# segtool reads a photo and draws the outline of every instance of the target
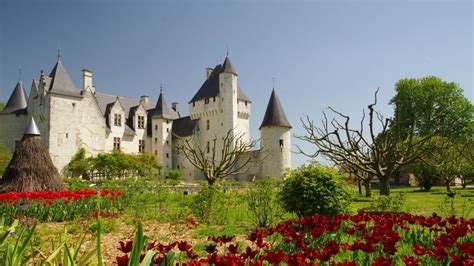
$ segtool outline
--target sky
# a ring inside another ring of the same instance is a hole
[[[41,68],[49,73],[55,64],[59,48],[63,63],[77,87],[82,87],[82,68],[93,69],[93,83],[99,92],[135,98],[148,94],[153,101],[157,99],[161,83],[167,103],[179,102],[182,115],[188,113],[187,103],[205,80],[205,69],[222,63],[228,51],[238,74],[238,83],[253,102],[250,122],[252,139],[259,139],[259,129],[273,85],[293,127],[292,132],[295,136],[305,135],[300,119],[308,115],[313,121],[321,121],[323,110],[330,106],[350,116],[355,121],[360,119],[363,108],[373,101],[374,92],[380,87],[378,110],[387,117],[394,113],[389,101],[395,94],[394,85],[401,78],[419,78],[433,75],[459,84],[469,99],[474,102],[473,75],[473,1],[463,1],[269,1],[112,1],[106,0],[66,1],[0,0],[0,101],[6,102],[19,78],[19,68],[28,93],[32,78],[38,79]],[[292,158],[293,168],[305,163],[310,159],[296,152]],[[291,142],[309,152],[314,151],[314,147],[293,137]]]

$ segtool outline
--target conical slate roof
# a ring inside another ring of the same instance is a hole
[[[27,100],[25,91],[23,86],[22,81],[18,81],[18,82],[9,99],[5,107],[1,112],[2,113],[26,113],[27,104]]]
[[[193,97],[188,103],[190,103],[207,98],[213,97],[217,97],[219,94],[219,74],[224,73],[232,73],[237,75],[236,71],[231,62],[229,56],[227,56],[223,64],[216,65],[212,71],[210,75],[202,85]],[[251,102],[249,98],[245,94],[242,89],[238,85],[237,92],[237,96],[238,100],[246,101]]]
[[[153,112],[153,117],[156,117],[168,119],[177,119],[178,117],[177,113],[175,111],[168,107],[165,100],[162,92],[160,92],[159,99],[158,97],[157,103]]]
[[[80,96],[81,92],[74,84],[66,70],[60,60],[58,59],[57,63],[53,68],[49,76],[52,78],[50,85],[49,91],[73,96]]]
[[[24,135],[39,136],[41,135],[38,127],[33,117],[31,117],[27,127],[24,133]]]
[[[237,75],[237,73],[231,62],[231,61],[228,55],[227,55],[223,64],[223,72],[228,73],[232,73],[236,75]]]
[[[264,118],[261,125],[259,129],[263,127],[272,126],[285,127],[292,128],[292,127],[288,121],[278,97],[276,94],[274,89],[273,88],[272,93],[270,99],[268,103]]]

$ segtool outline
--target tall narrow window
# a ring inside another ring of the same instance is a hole
[[[166,153],[166,158],[169,158],[169,153]]]
[[[207,144],[207,153],[211,152],[210,151],[210,141],[208,141]]]
[[[280,148],[283,148],[284,144],[284,143],[283,139],[280,139],[279,142]]]
[[[207,120],[206,122],[206,126],[207,130],[210,130],[210,120]]]
[[[122,121],[121,117],[121,114],[114,114],[114,125],[117,126],[121,126],[121,119]]]
[[[145,151],[145,140],[139,140],[139,151],[140,153],[144,153]]]
[[[121,141],[119,137],[114,137],[113,140],[113,146],[114,150],[120,150],[121,146]]]
[[[158,130],[158,125],[155,125],[155,130]]]
[[[144,116],[138,116],[138,125],[137,125],[139,129],[144,129],[145,125],[145,120]]]

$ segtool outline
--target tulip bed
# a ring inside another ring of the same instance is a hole
[[[211,237],[201,250],[197,245],[192,246],[183,240],[165,244],[148,241],[142,234],[140,225],[134,241],[120,242],[119,248],[124,254],[115,258],[118,265],[126,265],[132,261],[141,261],[147,265],[172,265],[176,264],[195,265],[265,265],[276,264],[299,265],[474,265],[474,219],[451,217],[444,219],[435,214],[427,217],[408,214],[383,212],[379,213],[360,212],[355,215],[314,216],[288,220],[276,226],[251,232],[244,244],[229,236]]]
[[[121,203],[122,193],[110,191],[106,189],[102,191],[83,189],[85,190],[65,191],[27,192],[13,192],[0,194],[0,213],[5,218],[7,223],[14,219],[33,219],[44,222],[72,220],[77,217],[92,215],[96,216],[102,213],[109,215],[114,215],[121,207]]]

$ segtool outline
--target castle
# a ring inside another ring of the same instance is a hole
[[[151,152],[162,166],[164,171],[179,169],[182,173],[184,178],[190,180],[198,178],[200,174],[176,148],[188,138],[193,138],[194,143],[204,146],[212,139],[223,138],[230,130],[242,136],[244,141],[250,141],[249,122],[251,110],[251,101],[238,84],[238,75],[227,54],[223,63],[211,68],[206,68],[206,79],[188,103],[189,116],[182,116],[176,102],[168,106],[161,90],[157,102],[152,102],[147,95],[136,99],[106,94],[96,91],[91,70],[82,69],[82,88],[76,87],[58,56],[58,60],[49,75],[41,71],[39,80],[33,79],[28,98],[21,80],[17,83],[5,107],[0,113],[0,142],[12,151],[21,139],[30,117],[34,117],[41,132],[41,136],[48,149],[54,164],[59,171],[68,164],[72,156],[82,147],[91,155],[118,149],[126,153]],[[269,176],[280,177],[286,169],[291,168],[291,126],[286,117],[279,99],[273,89],[260,129],[260,150],[268,154],[259,162],[255,163],[247,175],[249,177]]]

